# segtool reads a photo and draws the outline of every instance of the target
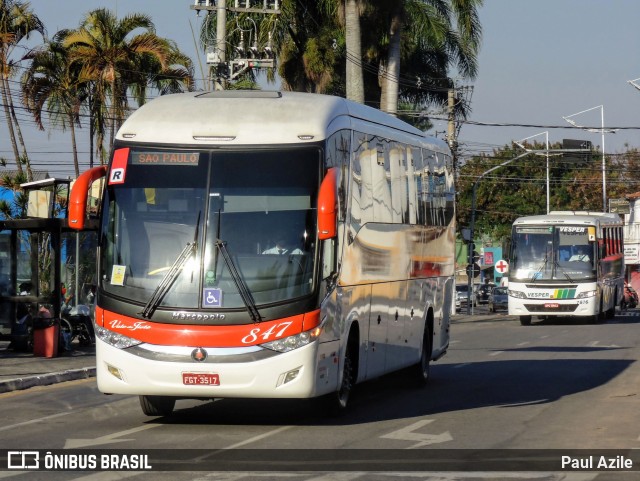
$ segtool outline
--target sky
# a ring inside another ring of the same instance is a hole
[[[604,135],[606,153],[624,152],[627,146],[640,148],[640,91],[627,82],[640,77],[640,27],[640,0],[485,0],[479,12],[483,33],[482,46],[478,57],[479,73],[475,80],[458,80],[458,86],[472,87],[470,123],[462,124],[458,137],[461,155],[487,153],[527,137],[544,143],[548,135],[550,144],[566,138],[592,141],[593,146],[602,146],[602,114],[605,130],[620,129]],[[201,80],[200,65],[205,56],[196,48],[193,31],[197,35],[204,15],[197,17],[190,0],[31,0],[31,6],[44,23],[50,35],[63,28],[76,28],[85,13],[96,8],[109,8],[121,16],[135,11],[151,15],[158,35],[175,40],[182,51],[192,58],[196,66],[196,76]],[[37,132],[24,114],[23,131],[35,169],[46,168],[54,176],[65,177],[73,173],[69,133],[58,131]],[[0,157],[6,157],[11,168],[13,157],[5,126],[4,113],[0,111]],[[83,168],[88,168],[88,148],[84,139],[88,135],[80,131]],[[580,126],[597,128],[598,132],[590,132],[572,126],[562,118],[570,116]],[[441,136],[446,129],[445,121],[435,121],[432,133]],[[39,43],[35,37],[31,45]]]

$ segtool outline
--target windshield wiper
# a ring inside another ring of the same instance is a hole
[[[199,212],[196,225],[193,242],[187,243],[158,285],[141,313],[142,317],[149,319],[153,314],[166,295],[169,291],[171,287],[177,279],[184,265],[188,260],[196,251],[200,220],[200,212]]]
[[[251,292],[237,270],[235,265],[226,247],[226,243],[218,238],[215,243],[223,258],[243,302],[244,303],[251,318],[254,323],[258,323],[262,321],[262,318],[257,308]]]
[[[573,283],[575,282],[559,263],[557,260],[555,261],[554,262],[554,268],[555,266],[556,270],[560,270],[561,272],[569,282]]]
[[[548,255],[545,255],[544,261],[543,262],[531,278],[530,282],[534,282],[537,280],[538,276],[543,270],[547,264],[548,262]]]

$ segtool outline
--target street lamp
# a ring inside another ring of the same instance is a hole
[[[637,89],[640,90],[640,86],[637,82],[640,78],[637,79],[629,80],[627,82]]]
[[[600,105],[568,116],[563,116],[563,119],[575,127],[579,128],[586,131],[595,133],[600,132],[602,137],[602,186],[603,208],[603,212],[607,212],[606,203],[606,175],[605,152],[605,142],[604,133],[615,133],[616,130],[609,129],[605,130],[604,127],[604,109],[603,105]],[[601,129],[590,128],[579,125],[573,120],[570,118],[595,109],[601,109]]]
[[[549,176],[549,136],[548,130],[525,138],[518,141],[514,141],[514,143],[523,149],[529,151],[532,151],[524,146],[524,142],[540,135],[545,134],[546,142],[546,150],[545,154],[546,158],[546,199],[547,215],[550,211],[550,199]],[[542,155],[541,153],[537,155]]]
[[[480,180],[488,174],[514,161],[533,153],[538,153],[541,151],[530,150],[529,151],[507,160],[496,166],[495,166],[479,175],[473,185],[472,192],[471,215],[469,234],[469,246],[474,246],[474,241],[475,214],[476,208],[476,199],[477,187]],[[473,260],[473,249],[470,248],[468,254],[468,263],[471,268],[468,274],[468,291],[467,314],[471,314],[472,304],[474,263]]]

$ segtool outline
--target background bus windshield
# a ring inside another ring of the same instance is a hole
[[[589,238],[589,228],[585,226],[563,226],[515,226],[512,238],[512,279],[529,281],[544,280],[567,280],[571,281],[594,279],[596,272],[595,242]]]

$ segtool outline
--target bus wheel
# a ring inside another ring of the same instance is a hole
[[[527,326],[531,325],[531,316],[520,316],[519,318],[521,326]]]
[[[143,413],[148,416],[168,416],[173,412],[175,404],[175,398],[164,396],[154,396],[140,395],[139,398],[140,403]]]
[[[430,376],[430,364],[432,352],[432,340],[429,328],[426,324],[423,337],[420,361],[413,367],[414,377],[418,386],[423,386],[428,383]]]

